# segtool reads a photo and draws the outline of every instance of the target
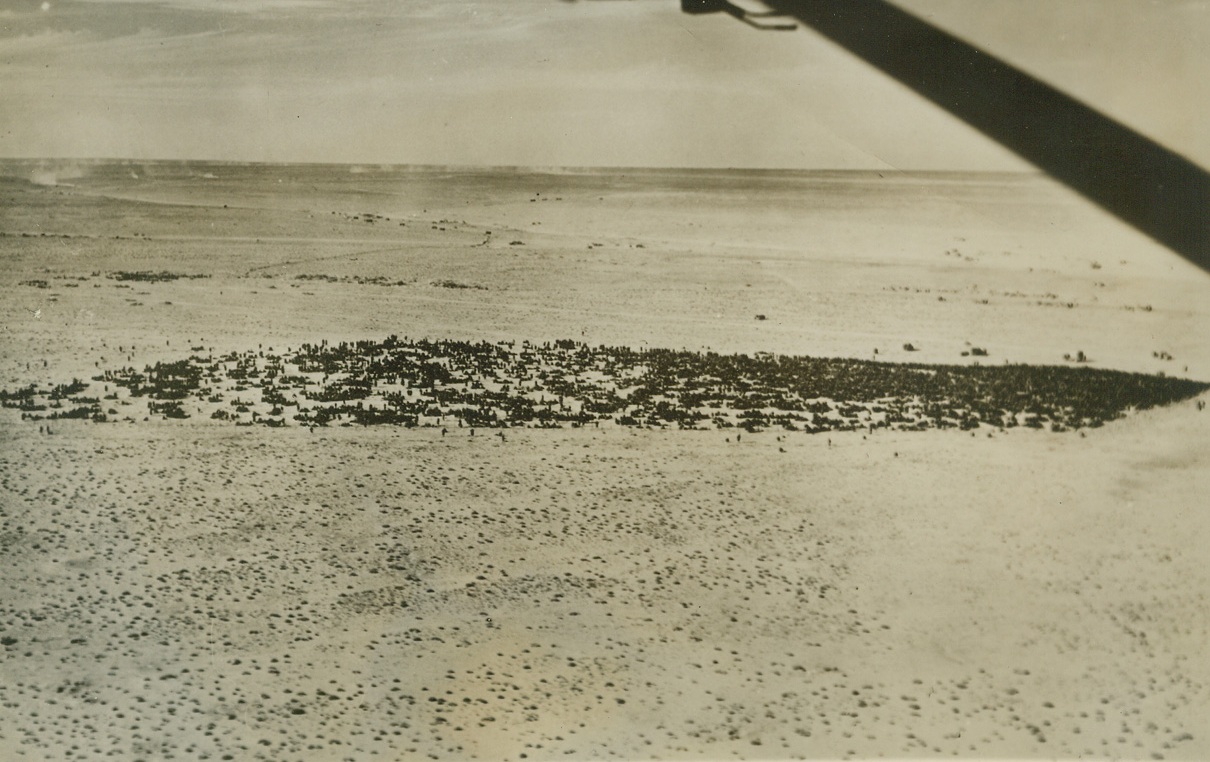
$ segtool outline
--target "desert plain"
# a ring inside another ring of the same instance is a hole
[[[668,759],[919,758],[1204,759],[1210,756],[1210,517],[1210,418],[1205,393],[1085,429],[750,431],[621,426],[508,428],[506,437],[449,426],[241,426],[195,413],[183,419],[123,411],[108,421],[26,419],[15,408],[0,409],[0,755],[7,759]],[[1208,274],[1038,175],[1008,174],[455,169],[302,165],[5,161],[0,169],[0,389],[56,384],[203,354],[286,352],[308,343],[408,337],[802,355],[907,363],[1072,365],[1210,381]]]

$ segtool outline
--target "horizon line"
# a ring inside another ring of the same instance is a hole
[[[201,158],[154,158],[62,156],[0,156],[0,163],[83,164],[160,165],[203,164],[225,166],[299,166],[363,168],[366,172],[399,169],[436,170],[440,171],[485,170],[547,172],[602,171],[631,172],[681,172],[694,173],[721,172],[780,173],[786,174],[827,173],[898,175],[947,174],[971,174],[1029,176],[1047,176],[1045,172],[1033,167],[1017,169],[915,168],[775,167],[625,165],[556,165],[496,164],[357,161],[259,160]]]

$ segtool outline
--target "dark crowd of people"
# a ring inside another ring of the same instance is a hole
[[[28,420],[82,418],[97,421],[138,419],[129,409],[139,399],[146,400],[146,417],[185,418],[202,415],[243,425],[386,425],[482,428],[622,425],[659,428],[730,428],[805,431],[1009,427],[1024,426],[1062,430],[1099,426],[1124,414],[1196,396],[1210,385],[1189,380],[1076,366],[998,365],[936,365],[757,353],[753,355],[589,345],[572,340],[532,343],[411,339],[392,336],[382,341],[306,344],[291,352],[256,351],[191,357],[174,362],[105,371],[91,380],[0,392],[0,405],[19,409]]]

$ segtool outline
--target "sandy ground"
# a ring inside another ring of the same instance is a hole
[[[0,420],[0,750],[11,759],[479,759],[966,757],[1189,759],[1210,758],[1210,572],[1203,551],[1210,543],[1210,416],[1189,401],[1080,434],[953,432],[728,437],[721,431],[511,430],[507,441],[394,429],[264,430],[197,420],[104,425],[57,421],[49,437],[8,409]],[[330,187],[274,195],[248,180],[211,190],[82,178],[73,189],[6,182],[1,200],[0,386],[63,380],[109,365],[178,358],[193,345],[230,349],[401,334],[461,338],[556,338],[660,346],[907,359],[904,341],[921,347],[910,359],[959,363],[967,341],[991,349],[991,361],[1056,362],[1081,349],[1100,366],[1210,378],[1205,275],[1034,179],[1025,189],[929,187],[803,211],[801,187],[646,184],[529,178],[460,194],[435,180],[374,196]],[[115,281],[115,271],[162,270],[211,276],[157,283]],[[830,186],[804,196],[820,206],[838,193]],[[447,279],[486,287],[462,291],[433,284]],[[357,284],[376,275],[409,285]]]

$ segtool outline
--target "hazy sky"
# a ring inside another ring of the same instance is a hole
[[[194,158],[260,161],[835,168],[1023,168],[1009,153],[812,32],[760,33],[724,16],[686,16],[674,0],[107,0],[0,0],[0,156]],[[1210,166],[1210,135],[1202,114],[1210,100],[1210,0],[899,0],[907,7],[1122,119],[1205,166]]]

